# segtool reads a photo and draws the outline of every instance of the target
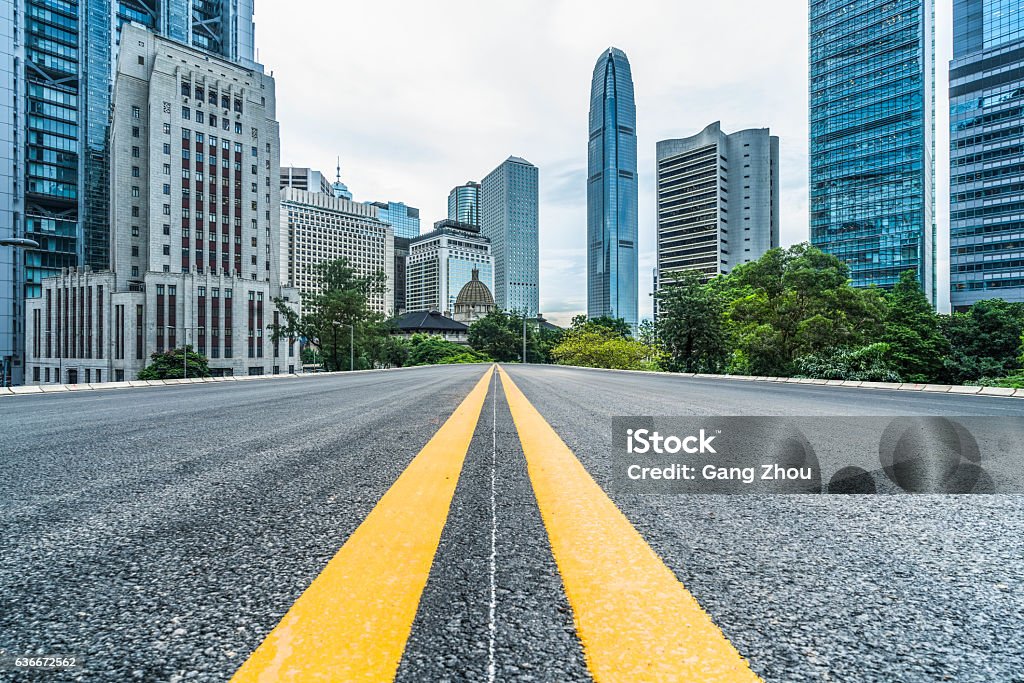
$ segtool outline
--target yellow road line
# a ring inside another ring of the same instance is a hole
[[[711,683],[744,683],[761,681],[721,631],[611,500],[502,368],[498,367],[504,390],[528,465],[529,474],[562,579],[591,674],[597,683],[663,681]]]
[[[231,681],[391,681],[396,673],[441,536],[464,461],[494,372],[493,365],[440,429],[434,435],[264,641],[235,674]]]

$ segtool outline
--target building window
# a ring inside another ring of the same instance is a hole
[[[137,199],[140,195],[140,190],[138,186],[132,186],[131,189],[131,196]]]
[[[191,112],[190,107],[184,106],[181,109],[181,118],[185,120],[190,120],[191,116]]]
[[[171,132],[171,127],[169,123],[164,123],[163,126],[163,133],[169,135]]]
[[[141,115],[140,107],[134,104],[131,109],[132,111],[132,119],[140,119]]]
[[[132,217],[136,217],[136,218],[140,216],[140,210],[138,206],[132,206],[131,211]]]
[[[132,177],[136,177],[136,178],[140,177],[140,168],[137,166],[133,166],[132,169]]]
[[[145,61],[144,57],[140,55],[140,56],[137,57],[137,63],[140,65],[144,65]]]
[[[139,232],[139,226],[135,225],[134,225],[132,226],[131,227],[131,235],[135,237],[138,237],[140,233]]]
[[[140,127],[138,126],[133,126],[132,129],[132,137],[139,138],[140,136]]]
[[[139,158],[140,156],[140,148],[137,146],[133,146],[132,149],[132,157],[135,158]]]

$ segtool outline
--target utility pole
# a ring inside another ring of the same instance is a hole
[[[525,311],[523,314],[523,339],[522,362],[524,365],[527,361],[527,354],[526,350],[527,346],[527,339],[526,318]]]

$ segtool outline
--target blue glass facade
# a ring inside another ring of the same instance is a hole
[[[903,271],[914,269],[928,298],[936,304],[934,193],[934,0],[812,0],[810,4],[810,236],[813,244],[849,263],[854,286],[893,286]]]
[[[472,181],[463,184],[452,189],[448,197],[448,218],[472,225],[480,226],[480,184]]]
[[[635,330],[638,322],[638,199],[636,118],[633,83],[628,59],[620,49],[609,48],[598,60],[593,73],[589,119],[587,205],[588,293],[587,309],[589,317],[608,316],[625,319]]]
[[[953,310],[963,310],[981,299],[995,298],[1024,302],[1024,8],[1018,0],[955,0],[954,5],[954,58],[950,65],[950,297]]]
[[[411,207],[399,202],[370,202],[377,210],[378,218],[392,226],[396,238],[412,239],[420,234],[420,212],[418,208]]]

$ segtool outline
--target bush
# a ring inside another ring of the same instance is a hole
[[[861,381],[902,382],[901,378],[888,360],[890,349],[887,343],[877,343],[852,349],[841,349],[825,357],[809,355],[798,358],[796,362],[800,376],[822,379]]]

